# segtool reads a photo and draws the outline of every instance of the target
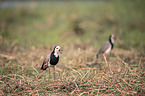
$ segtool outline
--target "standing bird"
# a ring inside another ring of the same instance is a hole
[[[49,76],[50,74],[50,65],[54,66],[53,67],[53,71],[54,77],[55,80],[55,66],[58,62],[59,61],[59,57],[58,52],[60,52],[61,54],[62,49],[61,51],[60,46],[55,46],[53,50],[53,51],[46,55],[46,56],[42,64],[41,69],[43,70],[47,70],[45,69],[49,68]]]
[[[109,40],[103,45],[96,56],[98,58],[100,54],[108,53],[113,49],[114,43],[114,34],[113,34],[109,36]]]

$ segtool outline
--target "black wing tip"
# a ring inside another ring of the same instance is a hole
[[[43,67],[42,65],[41,70],[46,70],[48,67],[43,68]]]
[[[45,70],[49,67],[47,66],[48,67],[44,66],[44,63],[43,63],[40,69],[43,70]]]
[[[43,66],[39,69],[44,70],[46,70],[46,68],[43,68]]]
[[[48,68],[41,68],[41,70],[46,70]]]

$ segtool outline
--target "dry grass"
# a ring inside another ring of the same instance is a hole
[[[0,11],[0,67],[0,95],[63,95],[96,95],[100,96],[104,95],[108,96],[109,95],[136,95],[143,96],[145,93],[145,42],[144,44],[145,38],[145,20],[144,15],[145,11],[144,0],[137,0],[130,3],[130,0],[124,1],[123,0],[111,1],[106,0],[107,2],[102,1],[89,3],[69,3],[59,6],[56,4],[55,6],[48,4],[52,6],[39,7],[13,8],[1,8]],[[63,54],[60,54],[60,61],[56,68],[56,78],[55,82],[52,73],[52,68],[51,71],[51,76],[48,75],[49,71],[48,70],[44,71],[40,70],[40,67],[45,55],[50,52],[53,48],[53,44],[60,45],[63,50]],[[117,38],[113,51],[107,55],[107,63],[102,55],[98,60],[92,62],[98,50],[112,33],[114,33]]]
[[[29,50],[25,51],[21,48],[17,48],[17,46],[12,50],[8,50],[2,53],[6,55],[0,57],[1,68],[1,72],[0,81],[0,94],[3,95],[100,95],[98,96],[105,95],[141,95],[145,94],[145,72],[144,68],[145,61],[144,54],[138,53],[134,54],[135,51],[129,51],[116,48],[112,51],[112,54],[107,56],[107,65],[102,55],[95,63],[90,64],[97,50],[91,46],[85,46],[81,41],[77,41],[67,46],[64,46],[63,49],[64,51],[60,58],[60,62],[56,67],[56,78],[55,82],[52,75],[49,80],[48,71],[49,70],[43,71],[40,70],[41,63],[44,57],[47,53],[51,51],[52,47],[48,46],[36,47],[32,46]],[[11,60],[9,56],[13,57]]]

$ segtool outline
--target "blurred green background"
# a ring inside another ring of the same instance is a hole
[[[28,1],[22,2],[18,1],[1,1],[0,14],[0,49],[3,50],[11,47],[14,45],[20,46],[26,49],[32,46],[43,46],[44,44],[57,45],[67,44],[79,40],[84,43],[93,45],[96,48],[100,48],[101,45],[107,40],[109,35],[113,33],[116,37],[115,46],[121,48],[125,49],[129,49],[133,48],[137,50],[144,51],[145,47],[145,5],[144,7],[145,1],[143,0],[136,0],[132,1],[128,0],[99,0],[95,1],[52,1],[54,2],[48,1]]]
[[[32,96],[30,95],[55,96],[67,96],[73,95],[77,96],[87,95],[92,96],[96,95],[100,96],[104,95],[109,96],[115,95],[132,96],[143,96],[145,93],[145,26],[145,0],[96,0],[91,1],[87,0],[83,0],[79,1],[75,0],[63,1],[59,0],[55,1],[31,1],[13,0],[0,1],[0,72],[0,95],[15,95],[13,96],[24,95]],[[49,70],[42,71],[40,68],[46,54],[50,52],[55,45],[59,45],[63,50],[63,54],[60,54],[60,61],[56,68],[56,81],[55,83],[52,74],[48,76]],[[92,62],[100,47],[107,41],[110,34],[114,34],[116,38],[114,48],[108,56],[107,60],[108,64],[104,60],[103,56],[96,60],[96,63]]]

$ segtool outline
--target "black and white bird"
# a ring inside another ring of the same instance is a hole
[[[98,58],[100,54],[108,53],[113,49],[114,45],[114,36],[115,38],[114,34],[113,34],[109,36],[109,40],[101,47],[97,55],[95,56]]]
[[[50,74],[50,66],[53,66],[53,70],[54,78],[55,80],[55,66],[59,61],[59,53],[58,55],[59,51],[61,54],[62,49],[61,51],[60,46],[55,46],[53,50],[53,51],[46,55],[46,57],[45,57],[41,67],[42,70],[47,70],[45,69],[49,68],[49,76]]]

